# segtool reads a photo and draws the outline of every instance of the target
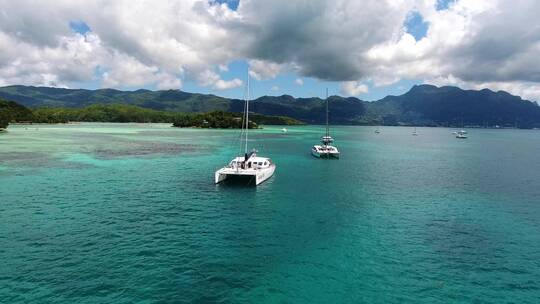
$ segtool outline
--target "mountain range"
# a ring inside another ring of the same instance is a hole
[[[540,127],[540,107],[537,103],[526,100],[503,91],[494,92],[488,89],[478,90],[466,90],[450,86],[438,87],[431,85],[416,85],[403,95],[386,97],[376,101],[364,101],[354,97],[329,96],[331,123],[350,125],[407,125],[430,126],[516,126],[522,128]],[[148,90],[124,91],[112,89],[101,89],[95,90],[24,86],[7,86],[0,88],[0,97],[9,100],[14,101],[31,108],[50,107],[80,108],[95,104],[127,104],[156,110],[182,112],[205,112],[217,110],[235,112],[241,112],[243,108],[243,100],[231,99],[209,94],[192,93],[176,90],[152,91]],[[250,102],[250,110],[259,114],[291,117],[307,123],[320,124],[325,122],[325,100],[316,97],[310,98],[295,98],[289,95],[280,96],[262,96]]]

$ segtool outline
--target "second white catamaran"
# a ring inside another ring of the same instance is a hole
[[[339,158],[340,154],[339,150],[334,146],[332,144],[334,140],[330,135],[329,128],[329,116],[328,101],[329,103],[328,96],[328,89],[326,95],[326,131],[325,135],[321,137],[321,141],[322,145],[314,145],[311,151],[312,155],[319,158]]]
[[[216,184],[228,179],[244,180],[247,183],[258,185],[271,177],[275,171],[276,165],[272,162],[270,158],[256,156],[256,150],[248,151],[249,110],[250,89],[249,84],[249,74],[248,72],[246,90],[246,95],[242,126],[241,140],[243,140],[244,155],[239,156],[230,161],[228,165],[220,169],[215,172],[215,182]]]

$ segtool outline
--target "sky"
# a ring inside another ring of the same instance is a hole
[[[481,89],[504,90],[529,100],[540,101],[540,17],[540,0],[278,0],[60,0],[50,1],[18,0],[0,0],[0,85],[28,85],[94,89],[103,88],[134,90],[142,88],[154,90],[179,89],[190,92],[209,93],[227,97],[242,98],[249,70],[252,96],[288,94],[297,97],[324,96],[326,87],[331,95],[354,96],[364,100],[376,100],[388,95],[404,94],[415,84],[452,85],[467,89]]]

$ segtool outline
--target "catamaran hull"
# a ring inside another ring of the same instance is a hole
[[[314,150],[311,151],[313,156],[319,158],[334,158],[339,159],[340,154],[339,153],[323,152],[318,152]]]
[[[274,173],[275,169],[275,165],[274,165],[267,168],[254,170],[238,170],[230,168],[225,168],[218,170],[215,174],[215,183],[217,184],[222,182],[226,180],[233,180],[231,179],[240,180],[244,180],[247,184],[251,183],[252,184],[258,185],[270,178]]]

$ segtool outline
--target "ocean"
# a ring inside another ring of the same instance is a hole
[[[250,132],[249,146],[278,164],[273,177],[257,187],[234,184],[213,185],[214,172],[240,152],[237,130],[178,129],[166,124],[107,124],[87,123],[68,125],[14,125],[0,135],[0,303],[512,303],[539,303],[540,295],[540,131],[469,129],[469,139],[459,140],[446,128],[417,128],[419,136],[412,136],[412,127],[380,127],[381,134],[374,134],[375,127],[338,126],[331,129],[341,154],[340,160],[322,160],[311,157],[310,149],[324,132],[323,126],[296,126],[283,133],[278,125]]]

